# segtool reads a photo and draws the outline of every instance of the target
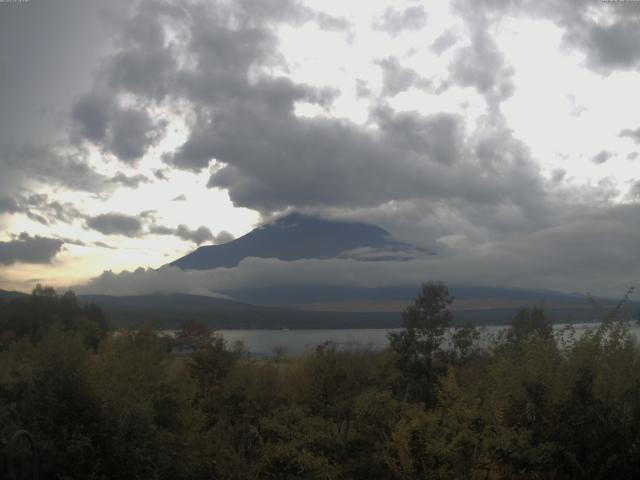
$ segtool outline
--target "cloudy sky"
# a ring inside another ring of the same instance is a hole
[[[29,290],[37,281],[61,287],[88,284],[108,292],[180,288],[212,294],[222,281],[216,271],[191,275],[153,270],[201,245],[224,242],[285,211],[293,210],[376,223],[400,239],[437,253],[410,263],[369,265],[351,261],[248,261],[224,275],[229,282],[268,282],[268,270],[282,277],[357,278],[372,284],[440,278],[453,283],[503,285],[620,294],[637,282],[640,262],[640,109],[640,2],[492,0],[411,1],[275,0],[142,1],[26,0],[0,3],[0,288]]]

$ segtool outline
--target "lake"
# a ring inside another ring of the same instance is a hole
[[[284,330],[218,330],[231,348],[236,341],[242,341],[250,353],[255,356],[273,356],[275,348],[283,348],[286,354],[299,355],[314,351],[317,346],[329,341],[335,342],[339,348],[350,349],[361,347],[379,350],[386,348],[388,344],[387,333],[398,329],[332,329],[310,330]],[[573,325],[577,336],[583,334],[587,329],[598,327],[595,323]],[[484,326],[485,336],[495,335],[506,328],[506,326]],[[640,327],[633,324],[631,331],[636,337],[640,339]],[[563,324],[554,325],[554,329],[560,330],[568,326]],[[166,334],[172,335],[174,331],[165,331]]]

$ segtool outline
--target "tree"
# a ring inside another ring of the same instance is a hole
[[[472,323],[467,323],[461,327],[456,328],[454,333],[452,334],[451,339],[454,354],[458,362],[464,363],[478,349],[477,344],[480,339],[481,333]]]
[[[422,290],[413,303],[402,312],[403,330],[389,333],[390,347],[395,354],[396,364],[402,375],[405,398],[409,397],[422,400],[427,404],[431,404],[435,400],[434,387],[436,376],[433,361],[434,353],[440,348],[444,335],[452,320],[452,315],[449,308],[453,301],[453,297],[449,295],[449,289],[441,282],[430,282],[422,284]]]
[[[192,352],[200,348],[203,348],[211,344],[214,340],[215,335],[213,330],[204,324],[193,320],[183,321],[176,333],[175,337],[172,343],[174,348],[185,351]]]
[[[535,306],[531,308],[523,307],[518,310],[513,318],[511,327],[508,331],[507,336],[511,343],[517,346],[521,345],[526,339],[533,335],[543,339],[550,339],[553,335],[553,329],[551,321],[545,317],[544,309],[540,306]]]
[[[72,291],[68,291],[61,295],[57,294],[54,288],[37,285],[30,296],[22,296],[14,298],[0,304],[0,349],[4,349],[13,341],[26,338],[34,344],[39,343],[56,324],[66,332],[81,334],[85,345],[96,351],[99,344],[107,335],[109,324],[105,315],[99,307],[93,304],[81,304]]]

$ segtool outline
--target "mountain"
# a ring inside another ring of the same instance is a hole
[[[80,302],[96,304],[101,307],[115,326],[137,327],[149,323],[161,328],[175,329],[185,320],[197,320],[217,329],[279,329],[283,328],[296,329],[372,328],[388,328],[400,326],[400,317],[395,312],[376,312],[372,313],[305,311],[297,309],[260,306],[211,297],[183,294],[153,294],[134,296],[78,295]]]
[[[27,294],[19,292],[13,291],[0,290],[0,298],[8,299],[26,296]]]
[[[364,223],[332,220],[294,213],[255,229],[246,235],[225,244],[202,247],[170,264],[185,270],[200,270],[235,266],[246,257],[275,258],[285,261],[304,259],[354,258],[371,261],[383,259],[406,260],[425,253],[407,244],[392,240],[389,232],[377,226]],[[400,313],[418,295],[419,285],[403,285],[380,288],[368,288],[317,283],[301,285],[283,279],[282,284],[269,285],[249,284],[219,292],[244,307],[235,309],[235,319],[243,325],[254,325],[269,328],[281,326],[305,328],[315,325],[335,324],[339,317],[344,323],[336,326],[352,328],[357,325],[374,324],[397,325]],[[451,294],[456,298],[453,307],[456,320],[498,324],[509,322],[520,306],[543,305],[549,317],[558,322],[573,321],[592,321],[602,316],[602,312],[596,312],[586,296],[535,289],[449,285]],[[220,305],[196,309],[204,318],[215,309],[217,321],[233,326],[230,306]],[[603,299],[599,302],[603,312],[614,308],[617,302],[611,299]],[[188,313],[186,298],[175,297],[178,305],[186,305],[178,314]],[[163,314],[159,302],[156,315],[168,315],[174,306],[167,305]],[[628,307],[633,312],[640,310],[640,304],[629,302]]]
[[[255,229],[239,238],[224,244],[204,246],[170,264],[185,270],[201,270],[236,266],[243,259],[248,257],[271,258],[286,260],[333,258],[343,256],[350,251],[361,250],[353,253],[362,255],[371,254],[370,260],[391,259],[403,259],[402,253],[413,248],[408,245],[391,240],[389,232],[376,226],[363,223],[331,220],[294,213]],[[371,252],[378,252],[377,256]]]
[[[401,326],[400,312],[411,303],[417,292],[417,288],[361,289],[338,289],[305,287],[301,289],[283,287],[282,296],[275,289],[267,289],[263,292],[243,292],[246,296],[271,305],[258,305],[218,298],[184,294],[157,294],[130,296],[78,295],[79,302],[97,304],[103,309],[114,326],[135,328],[145,324],[152,324],[159,328],[175,329],[185,320],[196,320],[218,329],[317,329],[392,328]],[[496,325],[509,323],[518,307],[543,303],[547,316],[554,322],[588,322],[600,318],[602,314],[595,311],[586,297],[549,291],[482,287],[452,287],[451,292],[456,297],[452,308],[456,325],[468,321],[481,324]],[[640,302],[630,302],[624,307],[631,318],[637,318]],[[612,299],[598,299],[603,311],[611,310],[618,302]],[[28,296],[23,293],[0,291],[0,297],[6,300]],[[285,299],[284,292],[294,296]],[[278,300],[288,304],[275,305]]]
[[[611,311],[619,303],[619,299],[605,298],[597,298],[597,304],[599,308],[595,308],[587,296],[540,289],[528,289],[496,287],[450,285],[449,290],[454,299],[452,310],[456,321],[490,324],[504,324],[510,322],[518,308],[537,305],[543,306],[546,314],[552,321],[560,323],[571,322],[591,322],[602,318],[605,313]],[[273,306],[304,311],[323,312],[380,313],[385,312],[399,315],[413,300],[419,292],[419,286],[373,288],[332,286],[328,285],[284,285],[264,287],[255,286],[224,292],[238,301],[250,302],[255,305]],[[624,312],[631,318],[637,318],[640,311],[640,302],[630,301],[625,303]]]
[[[378,298],[362,301],[344,300],[283,306],[251,304],[210,297],[182,294],[158,294],[120,297],[104,295],[79,295],[78,299],[82,302],[95,304],[101,307],[115,326],[137,327],[149,323],[161,328],[175,329],[185,320],[196,320],[218,329],[317,329],[392,328],[401,326],[400,312],[412,302],[412,298],[402,299],[415,295],[417,291],[397,292],[378,292]],[[469,321],[479,324],[496,325],[509,323],[519,306],[544,305],[546,315],[554,322],[588,322],[600,319],[603,312],[596,312],[586,297],[546,291],[477,287],[454,287],[450,290],[456,295],[452,308],[456,325]],[[640,302],[629,302],[624,308],[630,318],[637,318]],[[605,313],[615,307],[617,300],[599,298],[598,302]],[[353,297],[366,296],[371,292],[359,295],[352,291]],[[300,296],[306,302],[311,298]]]

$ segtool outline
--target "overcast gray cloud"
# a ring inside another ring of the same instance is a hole
[[[542,0],[534,2],[527,0],[500,0],[488,2],[478,2],[471,0],[455,0],[459,13],[477,25],[483,21],[498,22],[505,16],[514,15],[551,20],[563,29],[563,38],[565,46],[582,51],[586,56],[586,65],[596,71],[606,75],[617,69],[637,69],[640,65],[640,5],[636,2],[594,2],[587,0],[572,0],[560,2],[552,0]]]
[[[107,97],[107,94],[92,94],[83,96],[73,107],[72,117],[78,127],[80,135],[100,147],[106,152],[110,152],[123,162],[128,163],[134,163],[142,157],[148,149],[160,139],[165,123],[161,121],[153,121],[149,114],[142,108],[122,108],[114,101],[113,97]]]
[[[78,100],[74,106],[72,112],[72,118],[76,121],[79,126],[81,135],[92,141],[100,141],[105,137],[109,123],[109,117],[110,101],[105,97],[91,96],[87,95]]]
[[[3,196],[0,199],[0,213],[15,213],[19,211],[18,206],[14,199],[9,197]]]
[[[412,261],[383,261],[370,262],[347,259],[283,261],[272,259],[247,258],[236,267],[204,271],[185,271],[168,267],[115,274],[107,272],[80,289],[84,291],[117,294],[131,293],[174,292],[205,294],[222,294],[251,285],[269,286],[302,285],[315,285],[354,286],[372,288],[392,286],[412,286],[426,280],[442,279],[451,285],[468,285],[471,278],[474,285],[508,285],[514,287],[535,286],[569,292],[587,292],[596,290],[606,295],[619,296],[638,281],[636,266],[640,259],[635,246],[640,239],[640,213],[636,207],[622,207],[576,217],[571,222],[525,234],[517,234],[517,241],[465,245],[463,250],[457,252],[454,247],[442,248],[438,255],[419,257]]]
[[[68,158],[55,148],[74,98],[81,91],[91,85],[93,73],[109,47],[109,40],[113,34],[113,22],[120,23],[130,2],[116,0],[107,3],[83,0],[32,0],[16,4],[3,4],[0,19],[0,120],[0,192],[15,193],[35,180],[60,184],[66,187],[98,191],[100,181],[78,156]]]
[[[234,239],[234,236],[228,232],[223,230],[216,235],[213,234],[210,229],[204,226],[201,226],[196,229],[191,229],[187,226],[182,224],[175,228],[176,229],[160,225],[153,225],[149,228],[150,233],[161,235],[172,235],[187,241],[194,242],[197,246],[204,243],[217,244],[225,243]]]
[[[107,213],[88,218],[86,221],[86,226],[106,235],[121,235],[129,237],[139,237],[142,233],[143,221],[138,217],[130,216],[118,213]]]
[[[378,62],[383,71],[383,85],[382,94],[385,96],[394,96],[413,87],[429,90],[432,88],[432,81],[421,77],[415,70],[403,67],[396,58],[390,57]]]
[[[620,130],[619,136],[622,137],[627,137],[634,141],[636,143],[640,143],[640,128],[634,130],[630,129],[625,129],[621,131]]]
[[[427,24],[428,16],[422,5],[411,5],[401,10],[389,7],[385,11],[381,17],[374,22],[374,28],[385,32],[392,36],[396,36],[406,30],[421,30]]]
[[[591,159],[592,162],[599,165],[605,163],[613,156],[612,152],[604,150],[602,150]]]
[[[0,265],[12,265],[16,263],[27,263],[36,264],[49,263],[60,251],[64,243],[62,240],[37,236],[31,236],[27,233],[22,233],[17,237],[5,242],[0,242]]]
[[[507,63],[491,35],[490,31],[492,24],[500,15],[492,15],[488,12],[492,7],[474,4],[470,6],[466,1],[456,2],[459,14],[466,22],[470,37],[471,44],[455,51],[454,57],[449,69],[450,73],[449,82],[465,86],[471,86],[476,88],[478,92],[484,96],[490,108],[494,110],[493,114],[496,115],[500,102],[512,95],[515,88],[512,79],[514,71]],[[432,47],[437,51],[446,49],[455,39],[454,34],[448,31],[436,41]],[[507,15],[506,4],[500,13]],[[492,6],[498,10],[501,6]]]
[[[12,197],[0,197],[0,213],[20,213],[35,221],[44,225],[50,225],[58,222],[69,223],[84,216],[73,204],[66,202],[61,202],[51,199],[47,194],[39,194],[31,192],[24,192]]]
[[[162,126],[155,124],[147,112],[139,110],[129,109],[118,111],[115,116],[111,130],[111,136],[107,145],[110,151],[114,153],[118,158],[124,162],[132,162],[138,160],[145,154],[149,147],[155,144],[160,137],[160,131]]]
[[[72,223],[74,220],[83,218],[84,214],[77,209],[74,205],[68,202],[62,203],[56,200],[52,200],[45,194],[31,194],[20,198],[20,205],[22,212],[30,218],[46,225],[54,222]]]
[[[435,40],[431,46],[432,51],[437,54],[441,54],[451,47],[457,42],[458,38],[456,34],[451,30],[446,30]]]
[[[211,231],[206,227],[202,226],[194,230],[189,229],[186,225],[179,225],[176,231],[176,235],[182,239],[191,241],[199,245],[203,243],[208,242],[215,240],[215,239]]]
[[[170,186],[185,173],[209,174],[208,187],[226,189],[234,205],[259,211],[264,218],[288,208],[338,217],[369,220],[437,254],[439,258],[419,259],[406,280],[417,281],[419,271],[447,278],[482,277],[483,282],[512,282],[520,274],[532,283],[556,285],[564,270],[580,284],[590,268],[590,281],[605,281],[606,258],[623,270],[619,282],[632,279],[623,253],[637,233],[624,222],[635,221],[634,214],[615,205],[616,199],[637,202],[637,185],[630,179],[626,186],[604,178],[577,185],[564,164],[546,174],[500,110],[517,90],[517,74],[505,57],[495,33],[508,18],[530,18],[552,22],[561,29],[564,50],[582,55],[586,66],[601,75],[638,69],[640,58],[640,9],[631,2],[494,0],[490,2],[454,0],[452,13],[463,22],[447,26],[429,25],[429,4],[394,5],[380,12],[372,27],[389,35],[374,35],[395,44],[394,48],[376,55],[383,86],[378,94],[376,80],[363,76],[355,85],[362,103],[370,101],[367,121],[357,121],[332,113],[344,93],[341,85],[321,85],[328,77],[304,81],[292,73],[306,68],[285,57],[278,36],[283,25],[296,28],[311,23],[348,44],[359,36],[351,20],[315,11],[296,0],[217,0],[205,2],[144,1],[125,8],[122,2],[110,2],[106,18],[98,2],[59,0],[58,9],[41,0],[31,0],[20,15],[16,9],[0,20],[0,77],[9,87],[0,90],[0,212],[4,220],[19,213],[44,225],[75,222],[107,235],[142,237],[149,233],[173,236],[197,244],[229,241],[230,235],[214,235],[208,226],[165,228],[161,211],[132,216],[116,213],[97,215],[56,198],[57,191],[78,190],[106,198],[119,188],[144,188],[147,182]],[[460,89],[480,93],[489,108],[470,122],[461,103],[447,103]],[[635,155],[606,144],[579,158],[609,165]],[[410,58],[421,49],[446,59],[441,76],[424,73]],[[249,262],[238,269],[237,278],[259,280],[268,267],[286,276],[286,265]],[[291,266],[335,273],[354,269],[366,276],[370,267],[348,263]],[[412,88],[425,90],[435,105],[401,105]],[[427,27],[439,30],[424,44],[402,44],[413,33]],[[162,200],[187,198],[177,209],[199,197],[173,188]],[[168,123],[176,115],[185,123],[187,131],[168,131]],[[618,136],[640,143],[638,130],[620,129]],[[299,115],[297,108],[311,104],[321,115]],[[622,236],[605,241],[600,232],[615,229]],[[103,160],[105,169],[96,172],[88,158]],[[171,148],[150,155],[169,136]],[[94,44],[93,29],[102,47],[85,48],[82,40]],[[117,278],[146,279],[155,272]],[[184,274],[184,285],[191,285],[192,274]],[[55,93],[42,98],[50,83]],[[66,64],[54,52],[65,52]],[[597,252],[603,243],[612,251]]]
[[[0,184],[5,192],[16,192],[23,188],[31,187],[33,183],[37,181],[50,186],[55,185],[70,189],[91,192],[97,194],[108,190],[107,177],[95,171],[86,161],[86,152],[81,148],[51,144],[45,145],[24,144],[19,147],[5,145],[0,145],[0,158],[2,162],[2,174],[0,178]]]
[[[250,78],[250,72],[278,61],[274,54],[276,41],[267,24],[254,23],[251,28],[229,26],[232,22],[222,13],[199,7],[197,19],[189,25],[191,37],[185,46],[187,54],[195,60],[193,68],[178,70],[169,75],[178,95],[191,101],[195,110],[189,139],[171,155],[164,156],[168,165],[192,171],[204,170],[215,157],[221,166],[211,177],[209,186],[228,189],[234,204],[264,211],[293,207],[341,205],[346,206],[364,206],[411,198],[450,196],[465,196],[468,192],[497,191],[502,201],[509,201],[509,190],[519,197],[523,187],[530,189],[539,184],[533,167],[515,173],[519,176],[531,174],[525,185],[516,184],[509,176],[510,168],[494,167],[502,173],[487,187],[480,184],[486,177],[478,163],[472,160],[477,145],[465,144],[457,129],[455,117],[448,115],[422,117],[418,115],[396,114],[387,108],[385,115],[376,114],[383,130],[375,134],[342,120],[297,117],[293,113],[294,104],[299,100],[329,106],[332,94],[284,78],[261,76]],[[241,10],[226,13],[232,18],[248,14]],[[524,154],[518,161],[525,164],[529,161]],[[504,182],[495,190],[495,180]],[[408,83],[400,78],[400,89]],[[386,65],[395,65],[391,59]]]
[[[135,93],[141,106],[159,100],[187,102],[194,114],[189,116],[189,136],[186,142],[163,158],[168,167],[197,172],[207,169],[213,159],[217,161],[208,186],[227,189],[234,204],[258,210],[265,214],[290,207],[322,210],[346,208],[362,212],[393,203],[413,211],[412,204],[448,204],[451,215],[438,216],[439,227],[425,227],[431,234],[413,231],[431,247],[438,236],[455,231],[455,223],[444,224],[457,216],[474,216],[460,223],[486,225],[474,233],[500,237],[520,228],[528,229],[549,224],[554,201],[547,194],[545,181],[525,145],[515,139],[500,116],[482,119],[470,135],[464,135],[465,124],[459,115],[447,113],[424,115],[414,112],[396,112],[383,100],[371,111],[371,119],[379,128],[375,132],[342,119],[295,116],[294,109],[296,102],[314,103],[327,109],[336,95],[331,89],[314,87],[261,72],[284,61],[279,56],[272,21],[300,22],[308,14],[293,7],[286,13],[277,9],[269,15],[247,9],[249,4],[234,1],[232,9],[195,5],[192,17],[144,6],[126,28],[132,31],[137,18],[144,18],[149,31],[143,35],[156,41],[133,39],[122,43],[118,52],[104,62],[104,77],[114,79],[119,59],[156,53],[162,44],[162,53],[175,59],[162,61],[162,72],[149,80],[130,82],[111,80],[108,86],[114,98],[120,92]],[[489,21],[480,15],[470,44],[455,55],[451,70],[453,82],[474,87],[495,106],[510,94],[511,72],[489,35],[482,31]],[[383,70],[383,99],[411,87],[428,88],[431,84],[414,71],[403,67],[395,57],[389,57],[379,62]],[[175,29],[187,32],[187,41],[167,47],[156,27],[168,14]],[[209,239],[205,231],[195,237],[184,232],[181,237],[199,242]],[[405,13],[388,11],[387,17],[402,23]],[[188,66],[181,65],[177,58],[193,59]],[[418,28],[413,19],[407,19],[408,28]],[[252,18],[248,24],[239,19]]]
[[[128,176],[122,172],[119,172],[111,178],[108,182],[119,184],[126,187],[136,189],[140,184],[149,183],[150,179],[143,175],[139,174]]]

